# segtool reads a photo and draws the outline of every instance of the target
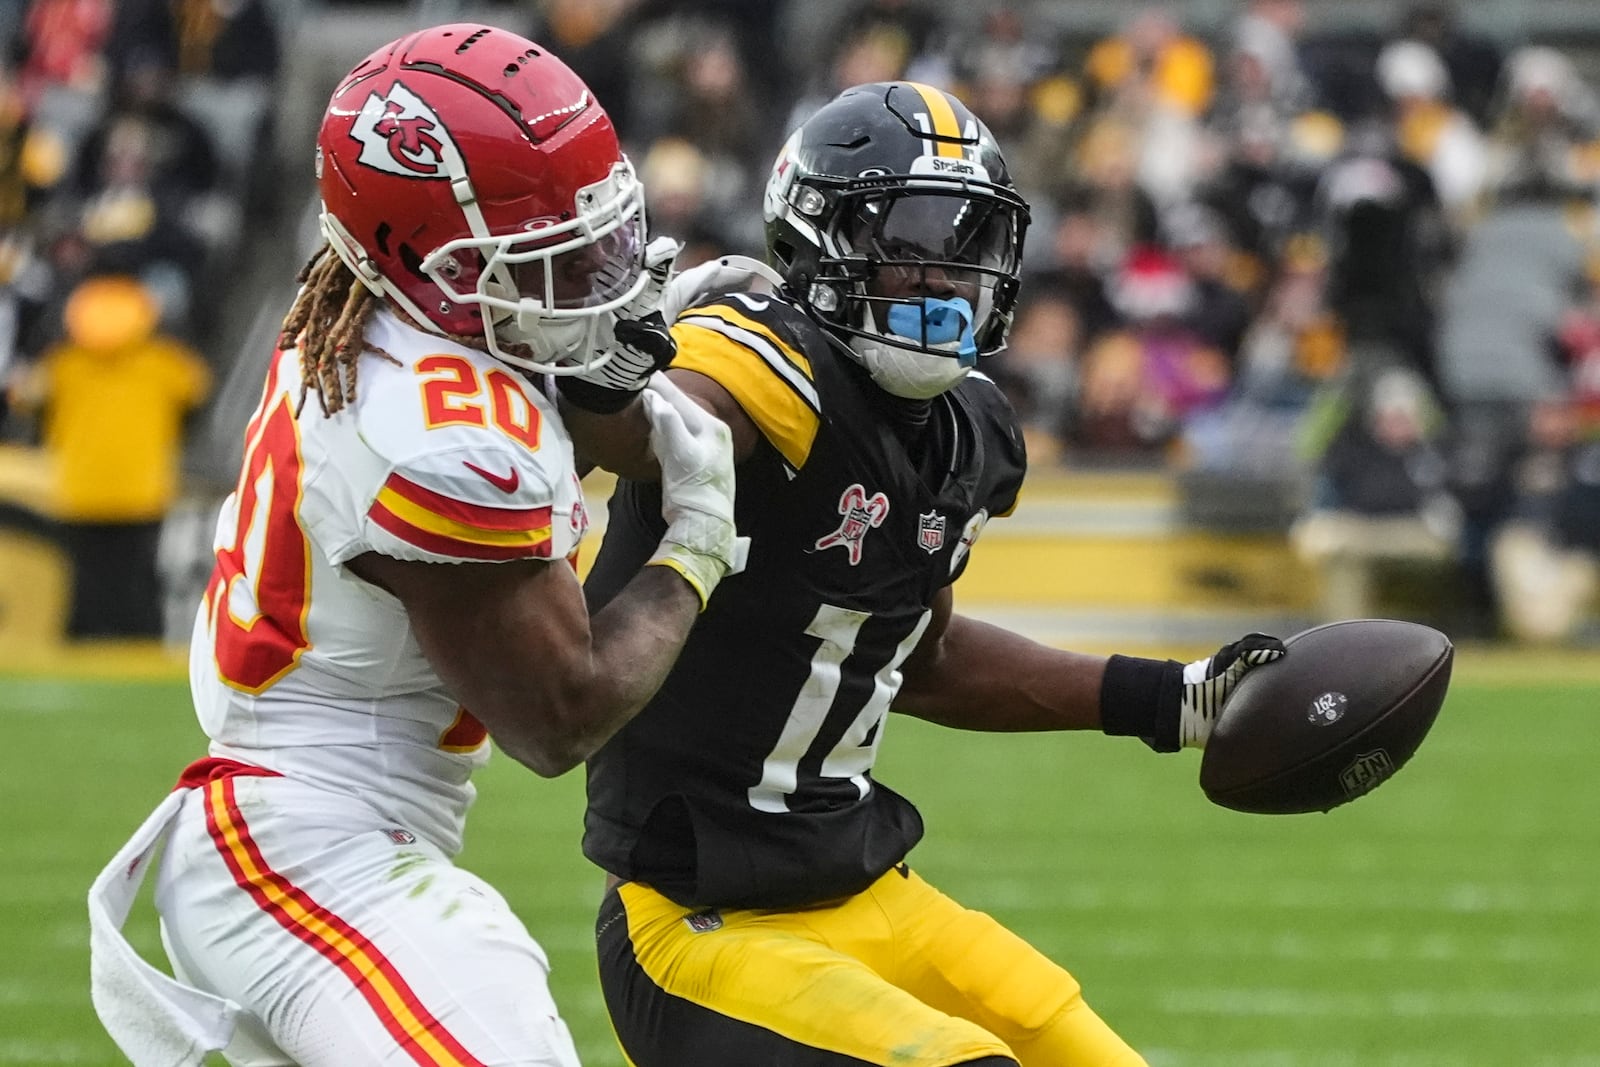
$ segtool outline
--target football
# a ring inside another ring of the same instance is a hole
[[[1367,619],[1335,622],[1304,631],[1284,640],[1288,653],[1281,660],[1250,670],[1229,696],[1201,757],[1200,784],[1208,799],[1224,807],[1250,813],[1281,814],[1328,811],[1368,793],[1397,772],[1415,752],[1435,720],[1446,695],[1453,659],[1453,645],[1443,633],[1421,624],[1391,620]]]

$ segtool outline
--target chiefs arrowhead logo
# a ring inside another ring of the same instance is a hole
[[[361,145],[358,163],[399,176],[426,179],[447,179],[446,154],[460,155],[439,117],[425,102],[400,82],[395,82],[384,97],[370,93],[353,125],[349,135]]]

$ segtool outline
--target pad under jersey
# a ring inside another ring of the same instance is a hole
[[[921,835],[921,819],[909,802],[873,779],[872,768],[903,663],[927,627],[934,595],[959,576],[987,519],[1011,511],[1026,467],[1021,434],[1010,406],[992,381],[976,373],[932,402],[927,426],[912,455],[884,411],[885,394],[803,311],[781,299],[739,295],[686,312],[673,331],[680,350],[673,366],[713,377],[735,397],[762,433],[758,449],[738,469],[736,514],[739,531],[753,538],[747,569],[719,583],[667,682],[644,710],[589,760],[584,852],[599,865],[691,906],[786,907],[854,893],[900,861]],[[612,498],[607,535],[585,586],[592,610],[610,599],[654,549],[661,534],[659,487],[622,481]]]
[[[273,356],[261,403],[246,429],[244,464],[238,484],[220,509],[214,567],[191,642],[190,687],[213,755],[248,762],[362,798],[451,854],[460,848],[462,821],[474,795],[469,774],[489,758],[488,738],[482,726],[451,696],[420,651],[399,600],[349,573],[342,564],[365,552],[442,564],[476,564],[528,559],[561,561],[573,553],[587,526],[570,440],[538,386],[480,352],[416,330],[380,311],[366,328],[370,350],[361,357],[356,400],[329,418],[312,395],[296,416],[301,393],[300,355],[292,349]]]

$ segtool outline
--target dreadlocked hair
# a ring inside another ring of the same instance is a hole
[[[297,415],[314,389],[325,417],[330,416],[355,401],[359,358],[368,349],[396,364],[394,357],[365,341],[364,330],[369,317],[383,301],[355,277],[329,245],[325,245],[312,256],[296,277],[301,289],[284,320],[276,343],[280,350],[299,344],[302,379]]]
[[[378,346],[365,341],[365,324],[383,301],[356,278],[329,245],[323,245],[302,268],[296,280],[302,287],[284,320],[276,343],[280,350],[299,344],[302,375],[301,391],[296,412],[298,418],[312,389],[326,417],[353,403],[356,397],[357,368],[362,352],[370,351],[398,366],[401,362]],[[443,336],[464,346],[488,353],[489,348],[483,336],[442,332]],[[533,348],[526,344],[500,341],[501,350],[530,361],[534,358]],[[417,323],[401,309],[395,309],[400,318],[420,329],[430,329]],[[520,372],[532,380],[534,376],[525,370]]]

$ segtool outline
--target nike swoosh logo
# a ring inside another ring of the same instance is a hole
[[[509,494],[514,492],[520,484],[520,476],[518,471],[514,466],[507,475],[496,474],[482,468],[468,461],[463,461],[463,465],[489,482],[503,492]]]

